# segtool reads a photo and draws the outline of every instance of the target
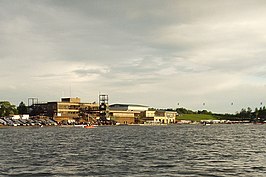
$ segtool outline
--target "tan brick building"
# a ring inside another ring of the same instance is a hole
[[[139,123],[140,119],[140,115],[142,111],[148,110],[148,106],[139,105],[131,104],[114,104],[109,106],[109,114],[110,118],[118,123],[123,124],[130,124]]]
[[[99,105],[96,103],[82,103],[80,102],[80,98],[62,98],[60,102],[50,102],[39,104],[34,104],[32,112],[37,115],[43,115],[47,116],[52,117],[59,122],[63,121],[64,120],[70,121],[80,117],[80,114],[79,116],[81,110],[86,110],[84,111],[89,112],[91,117],[95,117],[95,119],[96,119],[98,115]]]

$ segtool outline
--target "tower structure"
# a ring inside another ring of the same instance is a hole
[[[36,104],[38,104],[38,98],[28,98],[28,107],[32,106]]]
[[[109,116],[108,101],[108,95],[104,95],[106,94],[102,95],[99,95],[99,109],[100,117],[100,121],[107,121],[107,119]]]
[[[37,103],[38,105],[39,100],[38,102],[38,98],[30,97],[32,98],[28,98],[28,102],[27,111],[31,116],[31,113],[34,109],[36,105]]]

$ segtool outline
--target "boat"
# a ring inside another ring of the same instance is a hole
[[[84,126],[84,128],[95,128],[95,126],[91,125],[88,125]]]
[[[209,123],[204,123],[203,126],[208,126],[212,124]]]

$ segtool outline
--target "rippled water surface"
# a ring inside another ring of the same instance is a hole
[[[43,128],[21,127],[0,128],[0,175],[3,176],[205,176],[266,176],[266,144],[265,146],[266,125],[213,125],[209,126],[195,125],[177,125],[175,126],[126,126],[98,127],[94,129],[76,128],[44,127]]]

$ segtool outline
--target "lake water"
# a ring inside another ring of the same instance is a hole
[[[265,146],[266,125],[254,125],[213,125],[209,126],[195,125],[151,126],[126,126],[98,127],[94,129],[76,128],[45,127],[41,128],[21,127],[0,128],[0,176],[114,176],[205,176],[266,176],[266,144]]]

